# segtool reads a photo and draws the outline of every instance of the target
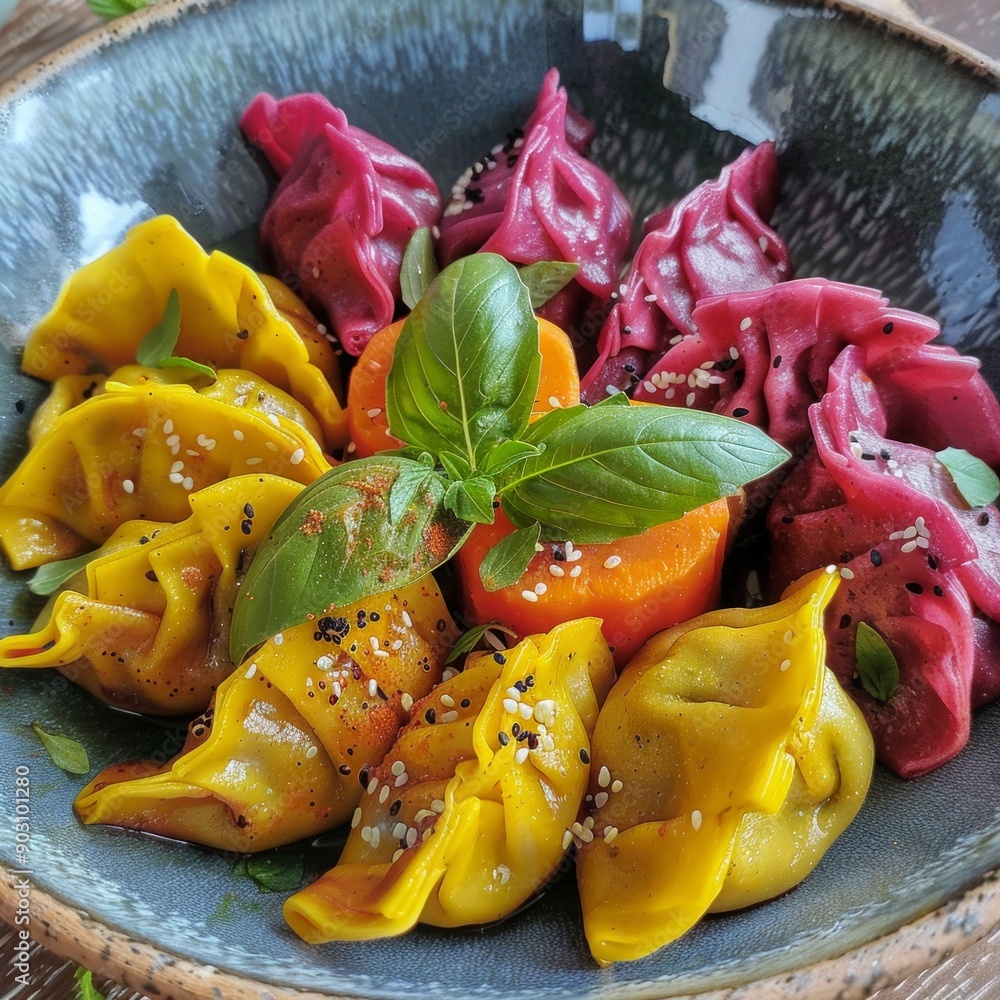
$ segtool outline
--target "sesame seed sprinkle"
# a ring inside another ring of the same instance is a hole
[[[248,466],[255,466],[263,463],[263,459],[259,457],[252,457],[245,460],[245,464]]]
[[[524,600],[529,602],[534,603],[538,601],[538,595],[532,590],[528,590],[526,589],[521,592],[521,596]]]
[[[380,804],[384,804],[387,800],[391,792],[390,785],[387,783],[381,786],[379,793],[379,800]]]
[[[620,831],[614,826],[610,826],[605,828],[604,839],[605,843],[609,844],[612,843]]]
[[[535,585],[534,590],[537,596],[541,596],[545,594],[547,590],[547,586],[544,582],[540,582]]]
[[[527,759],[529,754],[529,748],[522,746],[515,751],[515,762],[522,765]]]
[[[696,832],[700,830],[703,818],[700,810],[696,809],[692,811],[690,819],[693,828]]]
[[[623,787],[623,783],[620,779],[615,779],[611,785],[611,789],[612,793],[617,793],[621,791]]]
[[[785,672],[790,668],[791,664],[791,660],[787,658],[782,660],[779,666],[780,671]]]
[[[413,704],[413,697],[408,692],[404,692],[400,699],[400,704],[404,711],[409,712]]]
[[[582,567],[578,565],[572,568],[569,573],[569,577],[576,578],[580,576],[582,572]]]
[[[234,429],[232,433],[235,440],[239,442],[244,441],[244,434],[242,430],[238,429]]]
[[[739,326],[740,331],[745,331],[749,329],[752,325],[752,318],[748,316],[742,319]]]
[[[605,805],[609,799],[609,794],[603,791],[598,793],[594,797],[594,806],[599,809]]]
[[[609,786],[611,782],[611,777],[609,769],[606,765],[602,765],[598,775],[598,783],[601,788],[605,788]]]
[[[244,678],[248,679],[252,678],[257,672],[257,665],[255,662],[250,664],[244,674]]]
[[[568,829],[564,831],[562,842],[562,848],[564,851],[569,849],[569,848],[573,842],[573,834],[571,830]]]
[[[440,696],[440,704],[448,708],[455,708],[455,702],[453,698],[450,694],[445,693]]]
[[[122,485],[123,490],[128,494],[133,494],[135,489],[134,482],[130,479],[124,479]]]
[[[312,759],[317,756],[318,752],[318,748],[314,745],[310,745],[305,754],[306,759]]]
[[[353,829],[357,827],[361,819],[362,815],[362,811],[360,806],[355,809],[352,817],[351,824],[351,828]]]
[[[549,565],[549,572],[553,577],[562,578],[565,574],[565,570],[557,564],[554,563]]]
[[[560,400],[555,396],[550,396],[548,399],[548,404],[553,408],[561,408],[562,404]]]
[[[603,563],[605,569],[613,569],[618,567],[622,562],[622,557],[618,555],[611,555]]]
[[[401,614],[404,624],[408,627],[412,627],[412,620],[410,616],[406,610],[403,610]]]

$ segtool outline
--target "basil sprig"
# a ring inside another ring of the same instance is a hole
[[[856,633],[855,648],[856,668],[864,690],[874,698],[884,703],[889,701],[899,684],[899,668],[894,655],[882,636],[865,622],[859,622]]]
[[[485,588],[494,591],[517,581],[536,552],[539,539],[607,542],[640,532],[735,491],[780,466],[789,454],[760,430],[729,417],[677,408],[632,406],[623,394],[596,405],[553,410],[528,426],[540,380],[539,336],[529,291],[516,268],[497,255],[482,252],[449,265],[425,289],[399,336],[387,380],[386,411],[391,435],[407,443],[402,450],[340,465],[304,491],[280,518],[251,565],[234,610],[231,647],[236,662],[257,642],[320,611],[412,582],[445,562],[464,542],[475,523],[492,523],[499,500],[517,529],[488,552],[479,570]]]
[[[1000,479],[987,463],[963,449],[949,447],[936,453],[935,457],[948,471],[958,491],[970,507],[986,506],[996,500],[1000,491]]]

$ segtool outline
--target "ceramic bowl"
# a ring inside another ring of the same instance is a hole
[[[644,6],[567,0],[389,0],[377,8],[341,0],[178,3],[120,23],[8,90],[0,103],[0,473],[7,475],[25,451],[28,419],[46,389],[18,372],[18,347],[72,270],[114,245],[132,223],[161,212],[173,213],[203,244],[246,255],[275,179],[237,130],[240,111],[256,92],[320,91],[345,108],[350,120],[421,159],[446,191],[463,168],[526,116],[545,70],[558,65],[573,100],[597,125],[594,155],[618,181],[641,218],[717,172],[750,142],[776,138],[785,185],[776,220],[799,273],[879,286],[900,306],[928,312],[940,321],[944,341],[981,356],[991,384],[1000,387],[1000,197],[1000,82],[957,54],[847,9],[758,0],[651,0]],[[163,989],[181,968],[190,976],[180,995],[210,996],[220,974],[234,996],[239,978],[262,984],[245,995],[281,995],[291,989],[361,997],[647,997],[723,989],[771,977],[772,995],[808,988],[854,996],[932,960],[933,949],[972,937],[996,901],[991,886],[962,904],[965,924],[940,918],[906,938],[884,937],[961,894],[1000,863],[1000,705],[978,712],[968,749],[927,778],[906,784],[881,769],[858,819],[798,890],[750,911],[706,920],[681,940],[643,960],[601,969],[588,956],[571,878],[551,887],[532,908],[497,926],[456,933],[423,928],[401,939],[309,948],[285,928],[279,895],[262,894],[234,873],[234,860],[199,848],[77,824],[70,806],[81,781],[54,768],[26,725],[34,720],[85,743],[95,769],[120,759],[176,752],[180,730],[104,710],[55,674],[14,670],[4,675],[0,715],[3,816],[13,815],[13,767],[25,763],[31,771],[30,864],[36,895],[34,932],[145,990]],[[23,631],[36,610],[20,576],[0,571],[5,629]],[[12,822],[0,822],[0,858],[12,867],[18,858]],[[330,850],[315,848],[309,865],[322,869]],[[858,960],[837,957],[882,938]],[[819,962],[821,972],[793,974]]]

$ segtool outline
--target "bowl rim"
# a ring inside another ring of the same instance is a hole
[[[864,998],[957,956],[984,938],[1000,923],[1000,870],[986,871],[981,880],[927,914],[845,953],[785,973],[733,987],[694,994],[670,994],[671,1000],[764,1000],[797,997]],[[193,961],[103,924],[68,900],[32,884],[32,938],[51,951],[141,993],[156,983],[157,992],[188,997],[192,1000],[260,1000],[260,986],[266,984],[268,1000],[359,1000],[346,995],[281,987]],[[0,82],[0,110],[17,102],[87,57],[190,14],[234,5],[240,0],[162,0],[122,18],[98,25]],[[854,0],[776,0],[777,5],[829,11],[872,24],[878,29],[916,45],[1000,89],[1000,59],[994,59],[935,28],[908,19],[899,11],[872,8]],[[13,926],[18,901],[16,869],[0,860],[0,918]],[[666,996],[651,982],[626,989],[629,998],[648,1000]],[[934,939],[934,966],[928,966],[926,941]]]

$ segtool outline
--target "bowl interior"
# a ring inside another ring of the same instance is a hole
[[[776,219],[799,276],[818,275],[880,287],[898,305],[928,312],[941,322],[943,339],[981,357],[992,386],[1000,386],[997,261],[1000,250],[1000,96],[997,81],[855,15],[762,0],[657,0],[640,9],[571,0],[396,0],[376,10],[341,0],[244,0],[191,6],[182,18],[151,19],[126,42],[83,53],[0,103],[0,416],[0,472],[7,476],[25,451],[27,420],[47,388],[19,374],[17,349],[73,269],[113,246],[132,223],[163,211],[173,214],[203,243],[254,260],[254,232],[275,178],[238,132],[238,114],[256,92],[321,91],[346,110],[349,119],[425,162],[445,192],[462,170],[525,118],[545,70],[558,65],[573,100],[597,125],[594,156],[616,179],[642,218],[716,173],[749,143],[776,137],[785,186]],[[53,768],[26,725],[35,720],[84,742],[96,769],[125,758],[177,752],[184,727],[152,723],[100,708],[56,674],[21,671],[5,674],[0,726],[3,759],[32,767],[32,862],[38,883],[106,922],[194,960],[287,986],[369,996],[663,995],[733,985],[842,953],[934,908],[1000,863],[999,709],[978,712],[969,748],[947,766],[913,784],[879,771],[863,813],[808,880],[790,895],[750,911],[708,920],[674,945],[638,962],[599,970],[586,953],[571,875],[552,884],[533,907],[495,927],[459,933],[422,929],[400,940],[309,948],[287,931],[280,916],[281,895],[260,895],[231,858],[185,845],[79,826],[69,806],[81,782]],[[26,630],[37,607],[16,574],[0,572],[7,632]],[[318,873],[336,856],[330,846],[307,848],[307,865]],[[13,828],[0,828],[0,859],[14,860]]]

